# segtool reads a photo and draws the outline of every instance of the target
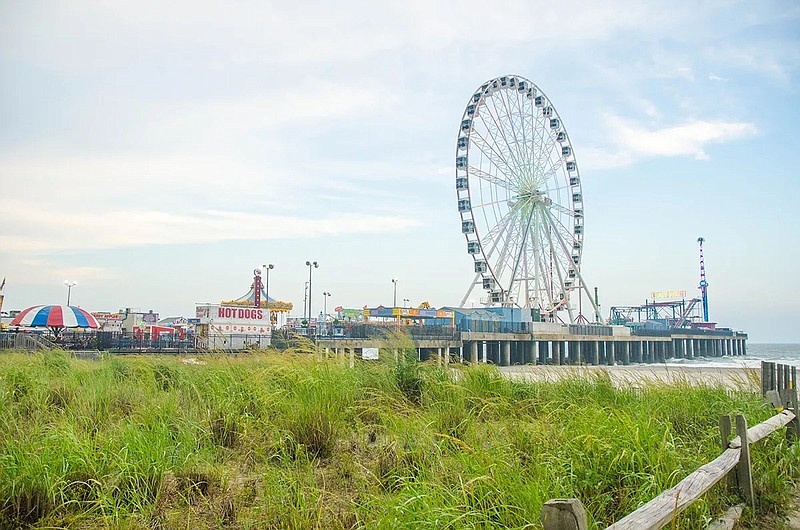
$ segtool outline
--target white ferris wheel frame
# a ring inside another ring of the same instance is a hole
[[[570,295],[583,289],[599,317],[599,311],[580,274],[585,222],[581,178],[571,141],[555,108],[541,89],[528,79],[517,75],[506,75],[483,83],[470,98],[462,116],[456,147],[456,186],[459,211],[468,252],[473,257],[475,277],[461,303],[462,308],[478,285],[487,292],[483,305],[538,309],[542,315],[551,320],[560,319],[558,312],[566,310],[572,323],[579,319],[570,303]]]

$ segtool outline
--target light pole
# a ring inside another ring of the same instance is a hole
[[[396,278],[392,278],[393,288],[393,306],[391,307],[397,307],[396,301],[397,287],[398,279]]]
[[[271,326],[271,314],[269,306],[269,271],[274,268],[274,264],[266,264],[261,266],[265,270],[266,274],[265,292],[266,298],[266,306],[268,315],[268,319]]]
[[[327,329],[327,300],[331,295],[331,293],[326,291],[327,292],[323,292],[324,300],[324,307],[323,314],[325,327],[325,331],[324,335],[328,336]]]
[[[309,282],[305,280],[304,285],[304,308],[303,319],[306,320],[307,318],[307,308],[308,292]]]
[[[403,299],[404,305],[404,307],[408,307],[408,302],[409,304],[410,300],[411,299],[405,298]]]
[[[71,292],[72,287],[76,286],[78,282],[73,280],[74,281],[64,280],[64,285],[68,287],[67,306],[71,305],[70,304],[70,300]]]
[[[331,293],[326,291],[327,292],[323,292],[324,300],[324,308],[323,312],[325,317],[327,317],[327,300],[331,295]]]
[[[308,297],[308,302],[309,324],[312,317],[313,317],[312,306],[312,268],[318,268],[318,261],[306,261],[306,264],[309,268],[309,277],[308,284],[309,282]]]

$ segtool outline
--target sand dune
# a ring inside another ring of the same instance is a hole
[[[501,372],[509,378],[533,381],[553,381],[567,377],[594,377],[605,372],[618,387],[635,386],[648,382],[658,382],[667,384],[686,383],[693,385],[703,384],[713,386],[721,385],[731,389],[760,392],[760,375],[758,369],[742,367],[713,367],[677,366],[664,364],[652,365],[605,366],[520,366],[500,367]]]

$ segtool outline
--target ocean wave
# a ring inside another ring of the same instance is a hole
[[[734,367],[759,368],[762,361],[776,362],[800,367],[800,344],[747,344],[747,355],[743,356],[708,357],[700,357],[692,359],[669,359],[665,364],[670,365],[704,367]]]

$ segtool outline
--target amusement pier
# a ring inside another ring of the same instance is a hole
[[[699,240],[700,296],[687,298],[685,291],[653,292],[643,306],[612,307],[607,321],[601,315],[597,287],[591,292],[581,270],[586,231],[586,216],[581,172],[571,140],[563,121],[549,97],[534,82],[519,75],[504,75],[481,84],[467,100],[456,137],[455,172],[456,205],[466,252],[473,264],[474,276],[459,306],[438,310],[381,307],[364,311],[366,320],[382,319],[410,332],[421,360],[436,357],[446,363],[454,356],[463,361],[491,363],[503,366],[518,364],[573,364],[606,365],[638,363],[662,363],[669,359],[745,355],[747,334],[718,326],[709,320],[708,295],[702,236]],[[379,348],[381,342],[367,333],[362,337],[325,337],[319,344],[335,351]],[[465,309],[476,296],[481,309]]]
[[[663,363],[670,359],[688,359],[747,355],[747,333],[728,329],[686,328],[657,329],[616,325],[580,324],[562,324],[542,322],[512,322],[501,319],[491,320],[471,318],[484,310],[454,308],[437,311],[442,319],[451,315],[456,324],[452,327],[431,323],[424,325],[398,325],[397,329],[411,336],[420,361],[435,359],[445,364],[455,360],[462,362],[487,363],[503,366],[527,364],[575,365],[628,365],[632,363]],[[362,358],[367,350],[377,355],[380,349],[391,349],[385,326],[364,325],[355,327],[336,336],[318,337],[317,344],[333,354]],[[401,322],[403,313],[415,312],[405,308],[377,308],[398,313]]]
[[[481,84],[468,98],[457,129],[454,164],[454,209],[474,274],[459,305],[434,309],[425,301],[417,307],[397,306],[397,278],[393,278],[393,306],[357,309],[327,308],[330,291],[314,292],[313,272],[321,264],[309,260],[302,317],[290,315],[295,305],[269,297],[269,276],[273,263],[255,269],[248,293],[234,300],[197,304],[194,316],[159,319],[157,313],[131,309],[94,313],[69,305],[70,291],[78,282],[67,282],[67,306],[34,306],[10,315],[0,336],[0,348],[62,347],[123,353],[235,351],[286,346],[299,336],[311,339],[326,352],[367,360],[399,354],[392,338],[402,332],[417,351],[418,359],[493,364],[503,366],[529,364],[574,365],[627,365],[633,363],[663,363],[668,360],[746,355],[746,334],[710,321],[703,238],[699,237],[699,294],[695,298],[682,291],[651,292],[643,305],[611,307],[607,318],[602,316],[597,286],[591,289],[581,270],[587,223],[581,171],[570,136],[551,99],[534,82],[519,75],[504,75]],[[322,294],[322,310],[311,305]]]

